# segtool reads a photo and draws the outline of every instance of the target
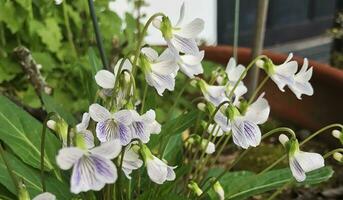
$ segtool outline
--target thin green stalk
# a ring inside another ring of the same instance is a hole
[[[259,93],[260,91],[266,83],[268,81],[269,77],[270,76],[266,76],[256,89],[252,95],[248,102],[248,105],[250,105],[254,100]]]
[[[140,55],[140,51],[144,38],[144,37],[147,32],[148,28],[153,21],[156,17],[164,16],[164,14],[162,13],[157,13],[153,15],[148,19],[148,20],[145,25],[141,33],[140,32],[139,38],[137,44],[135,55],[133,63],[133,69],[132,71],[134,76],[136,74],[137,66],[138,59]]]
[[[242,153],[235,159],[233,163],[226,168],[222,173],[218,175],[215,179],[203,192],[203,194],[207,194],[205,193],[212,187],[215,182],[219,181],[222,176],[223,176],[228,172],[251,150],[251,148],[249,148],[245,150],[244,149],[243,153]],[[294,131],[286,127],[282,127],[278,128],[268,132],[262,136],[261,140],[262,140],[270,136],[275,133],[280,132],[286,132],[292,135],[292,137],[295,137],[295,135]],[[204,196],[205,195],[201,195],[202,199]]]
[[[216,154],[215,158],[211,161],[209,166],[211,166],[208,168],[211,168],[219,158],[219,157],[227,144],[230,140],[231,136],[232,136],[230,132],[227,136],[226,138],[224,134],[219,140],[218,143],[219,145],[224,137],[225,139],[225,141],[221,145],[219,149]]]
[[[69,43],[72,50],[73,55],[76,59],[77,55],[77,53],[73,40],[73,35],[71,31],[69,18],[67,8],[67,3],[66,1],[62,3],[63,8],[64,22],[66,27],[67,33],[67,38]]]
[[[300,146],[302,146],[315,137],[321,133],[329,129],[335,128],[336,127],[343,128],[343,125],[339,124],[335,123],[337,124],[331,124],[322,128],[314,133],[308,137],[303,141],[300,144]],[[273,163],[265,169],[258,174],[262,174],[270,170],[276,166],[278,164],[284,160],[287,156],[288,155],[284,155],[278,159]]]
[[[7,170],[11,178],[17,192],[18,195],[19,193],[19,183],[12,169],[5,156],[5,152],[1,144],[0,145],[0,153]]]
[[[141,108],[140,113],[143,114],[144,110],[144,105],[145,107],[146,98],[148,89],[148,85],[149,84],[145,83],[145,86],[143,95]]]
[[[41,180],[42,188],[42,192],[46,192],[46,187],[44,173],[45,154],[45,140],[46,136],[47,124],[48,120],[56,113],[53,112],[49,112],[43,123],[43,127],[41,137],[40,155],[40,170]]]
[[[125,152],[125,148],[123,148],[121,154],[119,161],[119,164],[118,177],[117,181],[115,185],[116,185],[118,199],[123,199],[122,196],[122,191],[120,187],[122,186],[122,168],[124,157]]]
[[[325,159],[329,157],[335,153],[338,152],[343,153],[343,148],[339,148],[335,149],[325,154],[323,157]]]
[[[165,119],[169,120],[172,115],[174,110],[178,104],[181,97],[183,93],[188,85],[189,81],[188,81],[184,84],[183,85],[183,86],[177,95],[171,108],[172,109],[169,109],[167,116],[167,118]],[[192,80],[191,78],[190,81]]]

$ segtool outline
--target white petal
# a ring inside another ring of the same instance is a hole
[[[218,111],[215,116],[214,119],[214,120],[220,127],[224,132],[229,132],[231,129],[231,124],[227,117],[220,111]]]
[[[101,70],[97,72],[95,76],[96,83],[101,87],[105,89],[113,89],[114,87],[115,82],[115,78],[114,74],[106,70]]]
[[[167,175],[166,180],[171,181],[175,180],[176,176],[175,171],[174,173],[174,169],[177,167],[173,167],[167,166]]]
[[[168,172],[167,166],[164,162],[157,158],[158,157],[153,156],[153,159],[148,159],[146,165],[147,163],[147,169],[148,175],[152,181],[158,184],[162,184],[166,181]]]
[[[161,20],[156,18],[152,21],[152,24],[155,28],[160,29],[161,25]]]
[[[207,148],[206,148],[205,152],[208,154],[213,154],[215,151],[215,144],[211,142],[208,142]]]
[[[203,73],[203,68],[201,63],[200,63],[197,65],[190,65],[182,64],[182,63],[178,66],[180,66],[180,70],[186,75],[190,78],[194,78],[195,75],[198,75]]]
[[[158,53],[153,49],[149,47],[145,47],[141,49],[141,52],[146,56],[150,59],[149,60],[153,62],[153,61],[157,60],[158,56]]]
[[[212,135],[216,137],[219,137],[223,135],[224,133],[224,132],[219,126],[215,127],[215,124],[210,124],[207,131],[210,135],[212,131],[213,130],[213,134]],[[214,128],[214,131],[213,129]]]
[[[236,60],[235,62],[234,58],[230,58],[230,59],[227,65],[226,70],[227,75],[230,81],[236,82],[240,77],[245,70],[245,67],[242,65],[240,65],[236,66]]]
[[[98,104],[92,104],[89,108],[89,113],[92,119],[97,122],[106,121],[104,120],[110,119],[111,115],[109,111],[104,107]]]
[[[128,125],[132,123],[132,116],[133,118],[132,114],[134,114],[129,110],[121,110],[113,114],[113,118],[118,122],[120,122],[126,125]]]
[[[56,157],[56,161],[58,165],[61,169],[66,170],[70,169],[84,154],[85,152],[82,150],[76,147],[67,147],[59,150],[58,154]]]
[[[82,134],[83,138],[84,137],[87,148],[88,149],[90,149],[94,147],[94,137],[92,132],[88,130],[84,130],[82,131],[78,134]]]
[[[191,54],[187,54],[180,56],[180,57],[182,61],[183,62],[188,65],[196,65],[198,64],[203,60],[205,52],[203,50],[193,55]]]
[[[178,69],[178,67],[175,61],[176,60],[164,60],[162,61],[161,61],[151,64],[151,69],[154,73],[162,75],[169,75],[173,73],[176,73]]]
[[[186,38],[176,35],[174,35],[174,36],[170,41],[177,51],[179,51],[186,54],[195,54],[200,51],[199,50],[197,45],[194,39],[190,39]]]
[[[232,130],[233,140],[236,145],[240,146],[245,149],[246,149],[250,146],[255,147],[259,145],[261,141],[261,133],[259,127],[254,123],[247,121],[245,121],[238,119],[233,122]]]
[[[193,38],[197,37],[204,28],[204,21],[202,19],[198,18],[195,19],[189,23],[185,25],[178,30],[174,31],[174,33],[182,37],[187,38]]]
[[[263,99],[264,93],[262,93],[255,102],[251,104],[248,108],[246,113],[245,116],[246,119],[253,122],[257,124],[261,124],[265,123],[268,119],[270,111],[270,107],[267,100],[264,97]]]
[[[301,167],[299,163],[298,163],[296,159],[292,158],[290,158],[289,161],[291,171],[294,178],[299,182],[301,182],[305,180],[306,179],[306,175],[304,171]]]
[[[179,26],[182,22],[184,18],[185,8],[185,3],[183,2],[181,6],[180,11],[179,18],[176,24],[176,26]]]
[[[206,91],[203,91],[204,96],[206,100],[210,102],[216,106],[217,106],[221,103],[228,100],[228,99],[225,95],[225,86],[219,86],[209,85],[206,87]]]
[[[324,159],[320,154],[316,153],[312,153],[299,151],[299,152],[294,155],[294,157],[298,162],[303,170],[306,172],[308,172],[324,167]]]
[[[122,169],[124,172],[127,178],[131,179],[130,175],[133,169],[134,170],[135,170],[139,168],[143,165],[143,162],[140,158],[139,160],[139,155],[136,153],[131,149],[127,150],[126,150],[124,155]]]
[[[169,89],[167,90],[173,91],[175,86],[175,77],[172,75],[161,75],[153,73],[147,73],[145,77],[146,77],[146,80],[149,85],[155,88],[160,96],[163,96],[163,93],[165,89]]]
[[[90,114],[86,112],[83,114],[83,115],[81,123],[77,124],[76,127],[77,131],[79,132],[83,130],[86,130],[88,127],[90,119]]]
[[[108,159],[112,159],[118,156],[121,151],[122,146],[121,145],[119,140],[113,140],[106,142],[101,144],[101,145],[94,148],[89,151],[93,154],[99,155],[103,157]]]
[[[160,55],[157,60],[157,61],[168,60],[172,60],[177,61],[179,58],[178,52],[175,52],[175,48],[174,50],[170,48],[166,48]]]
[[[52,194],[48,192],[43,192],[45,193],[42,193],[33,198],[32,200],[56,200],[56,199],[55,195]]]
[[[312,85],[308,82],[295,82],[295,83],[289,86],[290,90],[294,93],[299,100],[303,99],[301,98],[302,94],[309,95],[307,96],[312,96],[314,92]]]

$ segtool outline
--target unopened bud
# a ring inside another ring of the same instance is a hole
[[[20,180],[19,187],[19,192],[18,199],[21,200],[30,200],[30,196],[26,188],[25,184],[21,181]]]
[[[225,194],[223,188],[219,182],[217,180],[213,186],[214,191],[216,192],[220,200],[224,200],[225,198]]]
[[[124,80],[126,83],[130,83],[131,79],[131,78],[129,73],[125,71],[124,74]]]
[[[264,64],[264,61],[262,59],[258,59],[260,60],[257,60],[255,64],[256,64],[257,67],[262,68],[263,68]]]
[[[281,134],[279,137],[279,141],[284,147],[285,145],[289,140],[289,139],[285,134]]]
[[[206,107],[206,104],[202,102],[201,102],[197,104],[197,108],[202,111],[205,111]]]
[[[216,79],[217,83],[221,85],[223,83],[224,79],[222,76],[218,76]]]
[[[192,181],[188,184],[188,188],[194,192],[197,196],[201,196],[203,192],[199,187],[196,182]]]
[[[340,139],[342,133],[338,130],[334,130],[333,129],[332,134],[335,138]]]
[[[215,144],[207,140],[208,139],[203,139],[201,144],[201,148],[208,154],[211,154],[215,152]]]
[[[56,122],[53,120],[48,120],[47,122],[47,126],[51,129],[55,131],[56,131]]]
[[[198,86],[197,85],[197,80],[193,79],[194,80],[190,81],[190,85],[194,87]]]
[[[343,154],[338,152],[336,152],[333,154],[333,158],[339,162],[343,162]]]

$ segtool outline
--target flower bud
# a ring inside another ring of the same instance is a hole
[[[211,154],[215,152],[215,144],[211,142],[206,139],[202,139],[201,146],[201,147],[207,154]]]
[[[201,102],[197,104],[197,108],[202,111],[205,111],[206,109],[206,104],[202,102]]]
[[[194,79],[190,81],[190,85],[194,87],[198,86],[197,85],[197,80]]]
[[[334,137],[340,140],[340,141],[343,145],[343,131],[335,130],[333,130],[332,133],[333,137]]]
[[[48,120],[47,122],[47,126],[52,130],[56,131],[56,122],[53,120]]]
[[[223,84],[224,80],[225,79],[221,76],[217,76],[216,79],[217,83],[221,85]]]
[[[343,162],[343,154],[338,152],[336,152],[333,154],[333,158],[339,162]]]
[[[225,198],[225,194],[223,188],[219,182],[217,180],[213,186],[214,191],[216,192],[219,197],[220,200],[224,200]]]
[[[279,141],[284,147],[286,144],[289,140],[289,138],[284,134],[280,134],[279,137]]]
[[[201,196],[203,192],[199,187],[196,182],[192,181],[190,181],[189,185],[188,183],[188,188],[192,191],[198,196]]]
[[[257,60],[255,64],[256,64],[257,67],[262,68],[263,68],[264,64],[264,61],[262,59],[258,59],[260,60]]]
[[[168,17],[164,16],[162,18],[162,22],[160,24],[160,29],[164,38],[167,39],[171,39],[173,37],[172,30],[172,26],[170,21]]]
[[[26,188],[25,184],[21,181],[20,180],[19,187],[19,192],[18,199],[21,200],[30,200],[30,196]]]

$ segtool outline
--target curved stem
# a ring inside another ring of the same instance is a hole
[[[269,78],[269,76],[266,76],[256,89],[252,95],[248,102],[248,105],[250,105],[254,100],[259,93],[260,91],[268,80]]]
[[[41,141],[40,152],[41,150],[40,159],[40,165],[41,177],[42,191],[45,192],[46,192],[46,186],[45,182],[44,173],[45,149],[45,140],[46,136],[47,124],[48,120],[56,113],[53,112],[49,112],[43,123],[43,127],[41,137]]]
[[[148,28],[152,22],[156,17],[164,16],[164,14],[162,13],[157,13],[153,15],[148,19],[148,20],[145,25],[142,31],[139,36],[139,38],[137,44],[135,55],[133,63],[133,71],[132,69],[133,75],[135,75],[137,66],[138,58],[140,54],[140,50],[143,42],[144,37],[148,29]]]
[[[325,154],[323,157],[325,159],[329,157],[334,154],[334,153],[339,152],[343,153],[343,148],[338,148],[336,149],[335,149]]]
[[[89,11],[90,11],[91,16],[94,30],[96,38],[96,40],[98,48],[101,58],[103,66],[108,69],[108,64],[104,50],[102,40],[101,33],[98,24],[95,12],[93,0],[88,0]]]

